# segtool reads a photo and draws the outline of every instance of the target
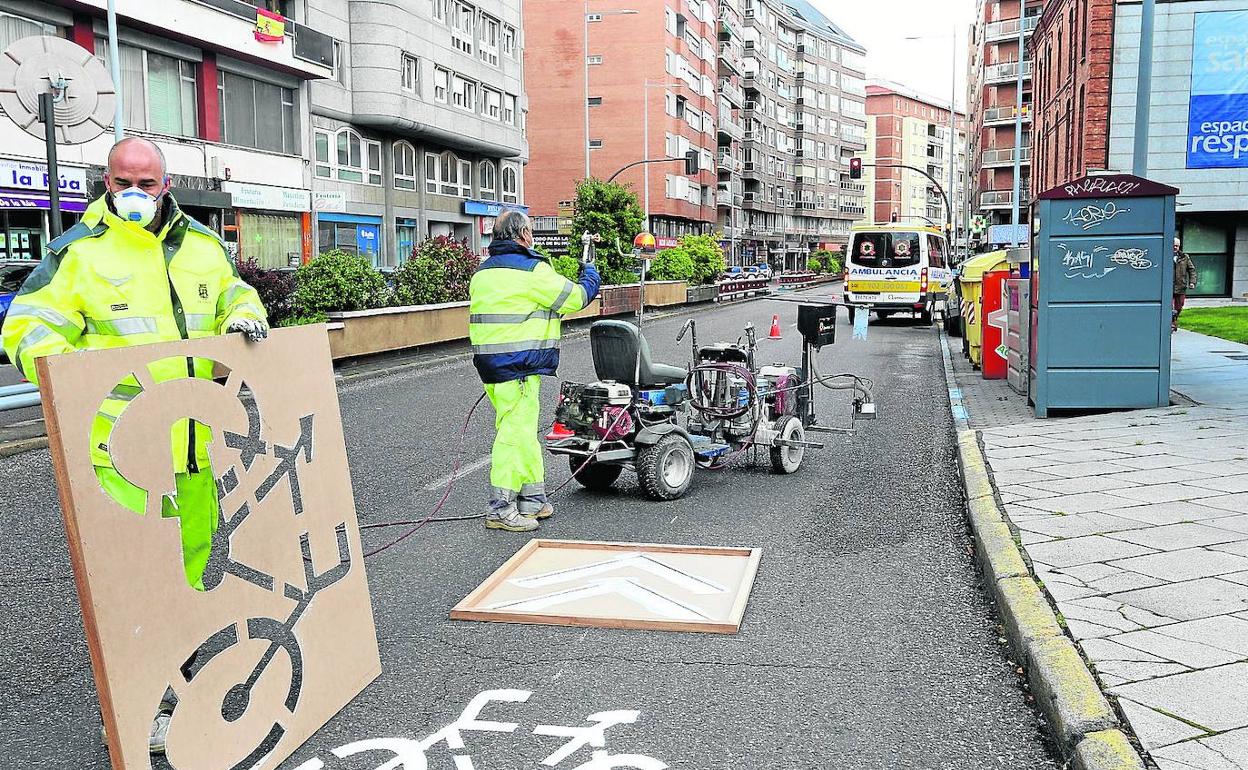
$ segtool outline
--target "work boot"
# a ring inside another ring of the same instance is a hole
[[[492,509],[485,515],[485,528],[490,529],[500,529],[513,532],[527,532],[537,529],[539,525],[536,519],[531,517],[520,514],[517,508],[513,506],[501,509]]]
[[[538,520],[543,520],[549,518],[554,515],[554,508],[549,502],[545,502],[539,510],[532,514],[527,514]]]
[[[149,739],[149,754],[154,755],[163,755],[166,751],[166,741],[173,710],[170,704],[162,703],[159,708],[152,724]]]

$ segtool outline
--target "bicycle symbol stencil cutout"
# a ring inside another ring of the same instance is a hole
[[[246,344],[240,335],[60,356],[38,362],[49,440],[110,753],[114,770],[240,770],[275,766],[289,756],[381,672],[326,331],[320,326],[276,330],[264,344]],[[219,510],[219,522],[195,568],[184,550],[183,517],[194,501],[186,478],[196,474]],[[215,378],[155,380],[156,363],[173,358],[211,363]],[[162,704],[172,709],[166,757],[149,757],[147,736],[153,717]],[[188,453],[182,466],[170,451],[172,446]]]

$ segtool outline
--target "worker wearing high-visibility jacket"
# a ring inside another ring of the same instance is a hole
[[[267,336],[266,313],[256,292],[240,279],[216,234],[181,211],[170,193],[162,152],[148,140],[127,137],[114,146],[109,156],[105,195],[90,204],[81,221],[48,245],[47,254],[13,300],[0,335],[10,359],[30,381],[37,381],[35,358],[72,351],[102,349],[241,332],[255,342]],[[184,418],[173,425],[170,457],[176,485],[176,501],[162,501],[162,516],[179,518],[185,575],[191,587],[203,591],[202,578],[219,518],[217,494],[206,448],[212,436],[208,427]],[[131,376],[115,387],[102,405],[90,429],[91,457],[101,488],[119,504],[141,515],[146,512],[149,494],[117,473],[109,454],[109,439],[115,422],[141,389]],[[189,376],[212,377],[212,363],[206,360],[177,358],[154,362],[149,369],[156,383]]]
[[[597,296],[600,278],[593,264],[583,264],[577,282],[570,281],[555,271],[546,258],[533,250],[533,235],[528,217],[519,211],[506,211],[495,220],[489,258],[483,262],[470,283],[470,338],[476,367],[496,414],[496,436],[491,455],[491,492],[485,527],[513,531],[531,531],[554,512],[545,495],[543,456],[538,436],[540,375],[555,376],[559,361],[561,316],[584,309]]]

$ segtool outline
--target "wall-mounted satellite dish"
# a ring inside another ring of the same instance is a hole
[[[50,36],[35,36],[21,39],[10,45],[0,56],[0,105],[11,120],[31,135],[43,138],[45,129],[40,119],[39,94],[52,93],[58,97],[54,109],[57,143],[69,145],[88,142],[110,129],[114,108],[115,92],[112,80],[102,63],[89,52],[67,39]]]

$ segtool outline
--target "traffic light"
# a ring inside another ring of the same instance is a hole
[[[685,153],[685,175],[695,176],[700,173],[700,155],[698,150],[690,150]]]
[[[862,159],[855,157],[850,159],[850,179],[862,179]]]

